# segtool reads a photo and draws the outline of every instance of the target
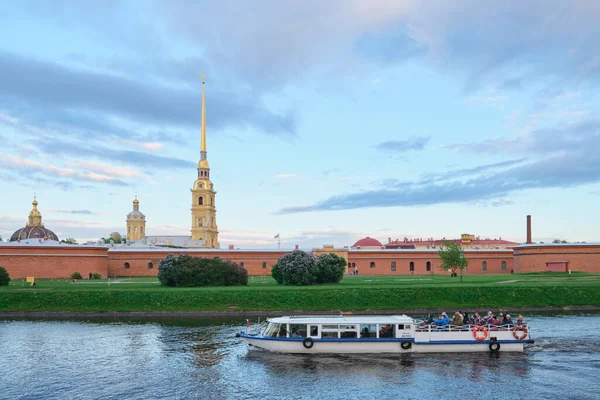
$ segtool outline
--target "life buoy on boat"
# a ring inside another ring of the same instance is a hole
[[[496,342],[493,342],[489,344],[489,349],[492,353],[496,353],[499,352],[501,346],[500,343]]]
[[[481,341],[485,340],[487,338],[488,334],[488,330],[483,326],[478,326],[473,329],[473,335],[476,340]],[[483,336],[479,335],[478,332],[483,332]]]
[[[407,341],[403,341],[402,343],[401,341],[401,348],[405,350],[407,350],[411,348],[412,347],[412,343]]]
[[[513,331],[513,336],[518,340],[522,340],[526,338],[528,333],[528,328],[525,326],[520,325],[522,326],[516,325]]]
[[[311,338],[305,338],[303,341],[303,346],[307,349],[309,349],[313,347],[314,343],[313,339]]]

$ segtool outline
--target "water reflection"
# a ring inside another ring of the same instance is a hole
[[[595,398],[597,374],[600,369],[600,315],[554,315],[529,318],[537,342],[523,353],[503,353],[364,355],[290,355],[251,350],[233,335],[240,330],[241,321],[165,320],[109,321],[0,321],[0,338],[3,370],[0,376],[0,398],[117,398],[140,399],[165,398],[251,399],[327,397],[331,398],[459,398],[497,394],[501,397],[564,398]]]

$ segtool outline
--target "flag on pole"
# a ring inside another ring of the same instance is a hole
[[[280,234],[279,233],[273,237],[275,238],[276,239],[280,238]]]

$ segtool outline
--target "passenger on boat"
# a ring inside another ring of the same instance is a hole
[[[291,337],[296,338],[300,338],[303,337],[299,334],[298,329],[299,328],[295,327],[293,329],[292,328]]]
[[[510,325],[514,325],[514,323],[510,315],[508,314],[507,314],[503,322],[503,325],[506,326]]]
[[[482,319],[478,312],[476,312],[473,316],[473,324],[476,325],[481,325],[482,323]]]
[[[463,318],[462,314],[458,311],[456,311],[452,319],[452,325],[462,325],[463,323]]]
[[[433,323],[437,326],[439,326],[444,327],[448,325],[449,321],[448,317],[446,313],[447,312],[442,312],[439,319],[433,321]]]
[[[368,327],[364,327],[361,332],[361,338],[368,338],[370,337],[370,333]]]
[[[515,323],[515,325],[520,325],[518,326],[527,325],[526,320],[525,322],[524,318],[522,314],[519,314],[518,320]]]
[[[379,332],[379,337],[390,337],[392,332],[390,323],[385,326],[382,326]]]

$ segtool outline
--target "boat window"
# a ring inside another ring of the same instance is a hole
[[[321,338],[338,338],[339,336],[339,325],[322,325],[321,328]]]
[[[307,325],[305,324],[289,324],[289,332],[290,336],[288,337],[307,337]]]
[[[399,324],[398,327],[399,330],[403,330],[404,329],[404,325],[403,324]]]
[[[377,333],[377,325],[375,324],[361,324],[360,327],[360,337],[363,338],[375,338]]]
[[[280,324],[272,323],[270,323],[269,326],[268,326],[264,336],[268,336],[275,337],[277,336],[280,328]]]
[[[357,338],[357,329],[356,325],[340,325],[340,337],[343,338]]]
[[[378,325],[379,329],[379,336],[380,338],[384,338],[395,337],[394,329],[395,325],[389,324],[380,324]]]
[[[318,336],[318,326],[314,325],[313,324],[310,328],[310,333],[311,337],[315,337]]]

